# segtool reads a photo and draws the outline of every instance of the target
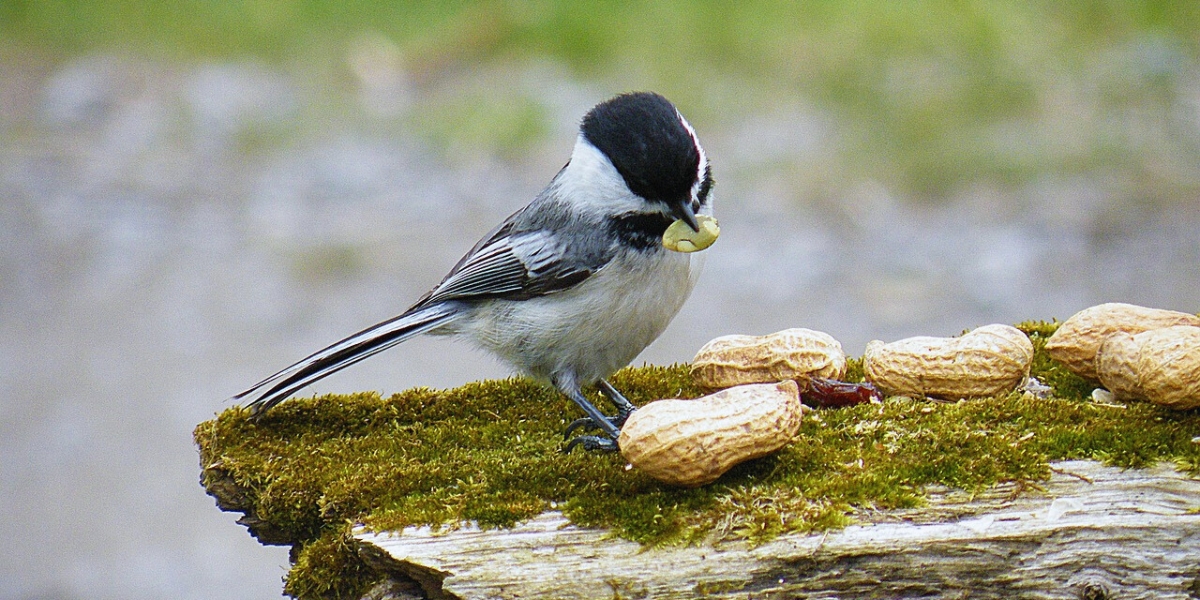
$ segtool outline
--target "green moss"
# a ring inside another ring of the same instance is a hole
[[[847,358],[846,374],[842,377],[844,381],[857,383],[865,381],[865,375],[862,358]]]
[[[294,543],[294,566],[287,580],[287,593],[304,598],[355,597],[376,578],[358,559],[348,533],[357,522],[379,530],[422,524],[448,526],[474,520],[484,527],[506,527],[547,510],[560,509],[577,525],[609,528],[618,535],[647,544],[692,543],[709,536],[762,542],[780,534],[843,527],[865,511],[921,506],[929,485],[977,491],[1002,482],[1034,482],[1048,478],[1050,460],[1093,459],[1124,467],[1142,467],[1167,459],[1194,476],[1200,474],[1200,412],[1175,412],[1148,404],[1105,405],[1087,401],[1091,386],[1047,359],[1042,345],[1057,323],[1022,323],[1036,346],[1033,374],[1053,387],[1053,397],[1041,399],[1022,393],[958,403],[936,403],[897,397],[880,404],[819,411],[806,418],[794,443],[773,455],[737,466],[714,484],[697,489],[675,489],[625,467],[618,455],[561,454],[563,427],[578,414],[571,403],[552,391],[525,380],[482,381],[451,390],[412,389],[386,398],[370,393],[290,400],[253,425],[244,410],[232,408],[195,429],[203,465],[216,465],[242,489],[245,503],[264,521]],[[685,365],[625,369],[612,382],[639,405],[657,398],[699,396]],[[852,373],[861,373],[861,362],[852,359]]]
[[[297,598],[361,598],[377,582],[383,577],[369,568],[359,559],[356,542],[347,532],[332,528],[313,541],[300,545],[294,559],[294,567],[287,576],[284,589],[285,593]]]

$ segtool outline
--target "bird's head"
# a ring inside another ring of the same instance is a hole
[[[672,103],[660,95],[648,91],[620,95],[597,105],[584,116],[580,129],[580,138],[573,160],[581,153],[581,145],[588,151],[594,149],[610,163],[625,187],[643,205],[630,207],[630,211],[641,214],[655,212],[684,221],[694,230],[699,230],[695,215],[709,207],[713,180],[707,158],[694,130]]]

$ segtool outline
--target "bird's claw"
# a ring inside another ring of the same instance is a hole
[[[564,433],[564,439],[571,438],[563,452],[568,453],[576,446],[581,446],[584,450],[591,451],[614,452],[619,450],[616,439],[612,437],[593,435],[586,435],[570,438],[571,434],[576,430],[582,428],[586,430],[608,430],[608,428],[601,425],[588,416],[572,421],[567,427]],[[625,422],[632,411],[620,411],[617,415],[609,417],[603,419],[618,432],[620,428]]]
[[[571,422],[564,431],[564,439],[568,439],[575,430],[582,428],[586,431],[591,430],[602,430],[607,429],[589,417],[582,417]],[[604,419],[615,428],[619,430],[625,420],[626,416],[620,415],[610,417]]]
[[[565,453],[569,453],[577,446],[581,446],[585,451],[617,452],[619,448],[616,440],[610,438],[598,436],[587,435],[573,438],[567,444],[563,451]]]
[[[574,431],[580,428],[585,428],[585,430],[603,430],[608,429],[589,417],[582,417],[571,422],[566,428],[564,432],[564,439],[569,438]],[[619,431],[633,411],[631,408],[630,410],[619,410],[617,415],[605,418],[606,421]]]

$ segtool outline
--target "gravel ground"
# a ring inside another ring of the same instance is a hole
[[[328,93],[323,82],[253,62],[179,66],[104,55],[0,65],[0,383],[0,538],[10,549],[0,561],[0,599],[264,598],[278,596],[287,550],[261,547],[203,494],[190,430],[227,406],[225,398],[307,353],[401,310],[433,284],[479,236],[534,195],[569,155],[576,121],[589,106],[620,89],[575,80],[553,65],[537,63],[491,67],[413,84],[368,51],[345,90]],[[1117,177],[1052,176],[1004,193],[983,184],[937,205],[913,205],[872,181],[845,181],[814,199],[796,197],[807,168],[815,168],[838,142],[838,122],[798,104],[763,113],[729,116],[719,125],[693,120],[714,163],[722,238],[707,254],[706,272],[692,299],[665,335],[638,359],[656,363],[687,361],[703,342],[722,333],[765,333],[795,325],[828,331],[856,356],[870,339],[953,334],[985,323],[1060,318],[1099,301],[1124,301],[1188,311],[1200,310],[1200,204],[1192,197],[1165,209],[1121,203],[1132,184]],[[500,157],[462,142],[439,147],[411,126],[422,109],[464,91],[537,99],[548,124],[543,140]],[[467,346],[422,338],[312,386],[313,393],[451,386],[508,371]]]

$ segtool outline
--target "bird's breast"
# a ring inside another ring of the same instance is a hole
[[[495,300],[480,306],[467,334],[483,347],[495,353],[528,374],[546,380],[566,373],[582,383],[589,383],[608,376],[625,366],[660,335],[680,309],[694,286],[699,266],[691,255],[662,251],[649,254],[639,250],[625,250],[586,280],[568,290],[523,301]]]

